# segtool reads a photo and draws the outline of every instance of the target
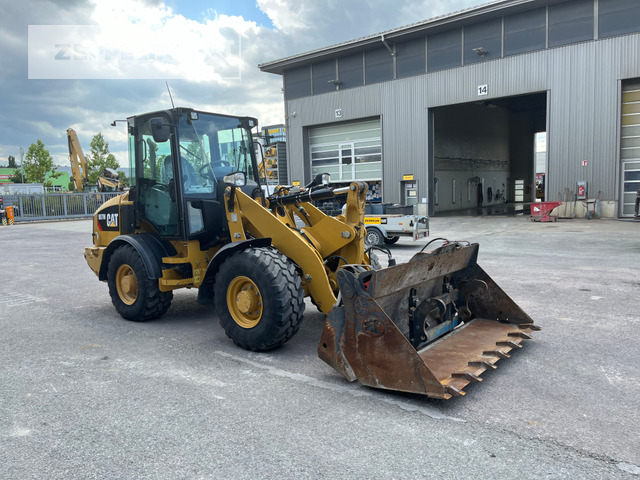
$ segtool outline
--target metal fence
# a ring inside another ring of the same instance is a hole
[[[121,194],[122,192],[112,193],[58,193],[36,194],[3,195],[4,207],[13,206],[15,222],[27,221],[90,217],[94,214],[97,208],[109,199]]]

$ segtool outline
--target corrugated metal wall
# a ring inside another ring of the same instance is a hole
[[[344,121],[349,121],[380,116],[382,125],[383,175],[384,202],[400,202],[399,182],[403,174],[413,174],[421,181],[426,182],[428,166],[427,143],[427,124],[428,116],[423,75],[410,78],[361,87],[348,90],[298,99],[288,102],[288,152],[291,180],[308,181],[305,177],[305,167],[310,161],[304,136],[308,127]],[[338,108],[342,110],[342,117],[337,120],[335,112]]]
[[[600,190],[602,200],[618,200],[620,171],[619,150],[619,117],[621,80],[640,76],[640,34],[632,34],[524,54],[433,73],[287,101],[288,153],[292,180],[304,180],[305,164],[309,164],[309,152],[305,151],[305,127],[376,116],[382,119],[384,202],[397,202],[400,198],[400,181],[403,174],[412,173],[419,182],[419,198],[427,196],[428,173],[428,109],[433,107],[548,91],[548,190],[552,199],[567,186],[573,189],[577,180],[590,181],[591,191]],[[488,85],[488,95],[481,97],[477,95],[477,85]],[[336,119],[336,109],[342,109],[342,118]],[[587,168],[581,165],[587,159]]]

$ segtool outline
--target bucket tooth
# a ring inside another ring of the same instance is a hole
[[[507,336],[514,337],[525,339],[531,339],[532,337],[531,335],[524,332],[509,332]]]
[[[532,323],[527,323],[525,324],[520,324],[518,327],[521,329],[529,329],[533,331],[540,331],[541,329],[542,328]]]
[[[482,382],[482,378],[470,372],[454,372],[451,377],[458,378],[463,378],[471,382]]]
[[[446,394],[447,393],[453,396],[463,396],[467,393],[453,386],[449,385],[445,387]]]
[[[490,370],[488,369],[494,370],[498,367],[486,361],[470,361],[472,362],[468,362],[468,365],[472,367],[483,368],[486,370]]]
[[[502,359],[506,359],[510,358],[510,355],[500,350],[494,350],[490,351],[484,351],[483,354],[489,356],[495,356]]]
[[[506,341],[500,341],[496,342],[497,347],[498,346],[505,346],[509,347],[513,349],[523,348],[524,347],[520,344],[512,340],[508,340]]]

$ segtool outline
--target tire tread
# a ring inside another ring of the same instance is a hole
[[[147,270],[138,252],[132,247],[128,245],[123,245],[116,250],[111,257],[108,267],[108,278],[109,290],[113,305],[118,313],[125,319],[140,322],[155,319],[165,314],[170,307],[174,292],[160,292],[158,281],[148,277]],[[129,264],[136,273],[139,295],[143,295],[132,305],[126,305],[120,299],[115,286],[115,274],[119,266],[125,263]],[[137,303],[142,300],[142,304]]]
[[[224,262],[219,274],[224,270],[224,264],[231,265],[245,257],[262,271],[268,272],[272,278],[272,299],[276,306],[275,315],[276,319],[271,326],[270,330],[258,339],[234,335],[235,324],[226,308],[226,294],[224,299],[218,298],[223,295],[216,290],[215,301],[220,321],[228,337],[232,339],[234,343],[242,348],[255,351],[266,351],[280,346],[292,338],[300,328],[304,312],[304,292],[301,286],[301,281],[295,270],[294,266],[284,255],[274,248],[270,247],[263,247],[244,250],[234,253]],[[228,322],[233,322],[228,329],[223,320],[223,315]],[[219,309],[225,307],[225,312]]]

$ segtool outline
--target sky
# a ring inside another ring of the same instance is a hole
[[[6,164],[10,154],[20,163],[20,146],[25,150],[38,139],[42,140],[57,165],[69,166],[66,129],[74,128],[86,153],[95,133],[102,133],[121,166],[128,167],[125,123],[110,126],[112,120],[171,107],[167,89],[168,82],[176,106],[192,107],[204,111],[257,117],[261,125],[285,123],[281,76],[262,72],[257,68],[260,64],[384,31],[483,4],[489,0],[235,0],[0,0],[0,165]]]

